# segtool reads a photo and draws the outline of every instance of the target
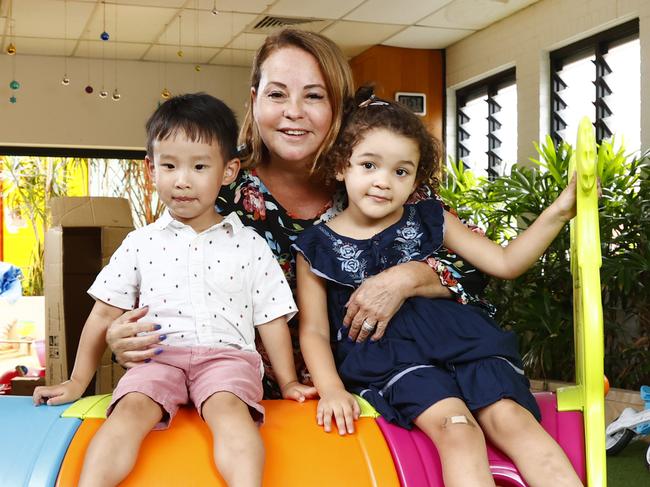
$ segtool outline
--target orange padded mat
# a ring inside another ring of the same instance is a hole
[[[266,412],[266,420],[261,430],[266,450],[266,461],[263,486],[301,487],[308,486],[398,487],[399,483],[390,452],[374,419],[362,418],[356,422],[356,434],[341,437],[336,433],[325,433],[315,422],[317,401],[308,401],[302,404],[290,400],[263,401]],[[194,409],[181,408],[168,430],[151,432],[144,440],[136,466],[121,486],[226,486],[213,464],[211,433]],[[102,419],[85,419],[69,446],[60,470],[57,486],[72,487],[77,485],[85,451],[90,440],[102,423]],[[111,462],[109,455],[105,461]]]

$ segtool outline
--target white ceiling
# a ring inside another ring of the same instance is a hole
[[[441,49],[536,2],[538,0],[105,0],[0,0],[0,51],[3,55],[10,43],[15,44],[18,55],[64,56],[220,65],[249,66],[255,51],[261,44],[269,30],[254,28],[265,16],[280,17],[288,23],[293,19],[307,20],[296,27],[322,33],[337,42],[349,58],[376,44],[403,47]],[[105,30],[111,38],[103,42],[99,35]]]

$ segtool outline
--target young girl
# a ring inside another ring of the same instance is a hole
[[[437,144],[414,113],[396,103],[367,97],[360,90],[330,156],[331,175],[346,185],[349,206],[333,220],[303,232],[296,242],[300,338],[303,354],[320,396],[316,420],[329,432],[333,415],[340,434],[352,433],[359,409],[351,392],[366,398],[387,420],[407,428],[416,425],[434,441],[441,457],[445,486],[492,485],[483,433],[513,460],[529,485],[574,486],[581,483],[562,450],[538,423],[540,414],[523,371],[515,334],[501,330],[481,309],[449,300],[412,297],[406,300],[383,332],[376,332],[377,323],[364,321],[361,335],[373,334],[370,341],[352,341],[343,322],[349,296],[365,279],[395,265],[412,260],[424,261],[442,245],[461,255],[482,271],[500,278],[515,278],[527,270],[539,257],[568,220],[575,216],[575,181],[517,239],[504,248],[468,229],[435,199],[414,205],[404,204],[422,181],[432,181],[440,166]]]

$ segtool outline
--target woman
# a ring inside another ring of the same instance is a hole
[[[342,119],[343,101],[354,93],[351,69],[341,51],[331,40],[315,33],[286,29],[268,37],[259,49],[253,62],[250,101],[240,133],[243,169],[234,183],[221,191],[217,203],[222,213],[237,212],[244,224],[254,227],[267,241],[286,274],[290,284],[295,290],[295,261],[289,249],[298,234],[306,228],[332,217],[345,207],[344,193],[325,181],[320,172],[322,157],[331,147],[339,131]],[[452,297],[451,288],[463,302],[478,302],[451,274],[461,278],[457,257],[443,252],[439,258],[428,263],[412,262],[402,264],[369,279],[351,296],[344,321],[350,328],[349,337],[361,341],[367,338],[380,339],[390,319],[408,296]],[[160,352],[158,334],[136,337],[137,333],[156,330],[152,323],[136,323],[145,313],[139,309],[125,314],[111,325],[107,333],[107,342],[122,365],[129,367]],[[298,349],[297,322],[293,319],[292,328],[299,378],[308,382],[308,375]],[[280,397],[266,358],[265,392],[267,397]],[[474,282],[460,281],[482,291],[484,285],[483,276],[473,273]]]

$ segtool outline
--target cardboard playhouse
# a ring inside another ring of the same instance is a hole
[[[50,200],[51,224],[45,235],[44,278],[45,296],[46,382],[49,386],[68,379],[73,367],[82,328],[94,304],[94,299],[86,293],[96,276],[133,227],[130,205],[127,199],[104,197],[59,197]],[[97,372],[86,393],[91,394],[110,393],[124,371],[118,364],[112,363],[110,350],[106,349]]]

